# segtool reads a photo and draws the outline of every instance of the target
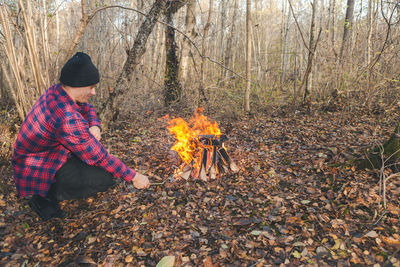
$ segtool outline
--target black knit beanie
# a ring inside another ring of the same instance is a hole
[[[61,83],[72,87],[84,87],[96,84],[99,82],[99,71],[92,62],[90,56],[82,52],[78,52],[72,57],[71,57],[63,67],[61,71],[60,80]]]

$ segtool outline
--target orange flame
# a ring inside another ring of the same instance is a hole
[[[179,154],[181,158],[184,163],[189,164],[194,160],[194,168],[198,169],[200,166],[201,154],[201,144],[197,138],[200,135],[221,135],[221,132],[218,126],[218,123],[209,121],[207,117],[202,114],[204,109],[198,108],[195,112],[194,116],[190,120],[188,124],[184,119],[180,118],[171,119],[166,123],[168,124],[167,128],[171,134],[173,134],[176,140],[174,144],[171,149],[175,151]]]

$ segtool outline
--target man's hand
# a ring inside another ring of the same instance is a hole
[[[99,141],[100,141],[101,137],[101,131],[99,127],[97,126],[93,126],[89,128],[90,133]]]
[[[147,176],[143,175],[137,172],[132,182],[135,188],[140,189],[144,189],[149,187],[150,185],[150,183]]]

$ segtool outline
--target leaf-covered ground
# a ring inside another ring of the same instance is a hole
[[[259,115],[241,121],[219,120],[221,128],[229,137],[227,147],[231,156],[240,167],[240,173],[226,175],[210,182],[177,180],[172,179],[177,157],[169,151],[174,139],[167,133],[163,121],[152,117],[121,122],[113,132],[102,137],[108,150],[131,166],[149,175],[153,184],[148,190],[137,190],[123,182],[113,189],[87,200],[65,201],[61,205],[68,214],[67,218],[41,222],[28,208],[25,201],[18,200],[13,186],[11,165],[3,166],[1,175],[7,189],[0,194],[0,264],[32,266],[70,266],[98,264],[106,266],[154,266],[166,255],[176,256],[175,266],[270,266],[289,265],[348,266],[353,265],[400,266],[400,178],[389,181],[387,190],[388,210],[383,210],[380,205],[379,177],[374,172],[357,170],[343,164],[355,154],[362,154],[362,149],[388,138],[396,121],[381,117],[346,115],[339,113],[312,116],[300,114],[276,117]]]

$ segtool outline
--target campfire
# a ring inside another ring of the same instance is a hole
[[[166,117],[168,125],[167,128],[176,140],[171,149],[177,152],[180,157],[181,163],[177,170],[176,176],[181,177],[187,180],[191,177],[205,181],[219,177],[224,173],[231,171],[238,173],[239,169],[229,156],[226,148],[224,142],[228,140],[227,136],[221,133],[217,123],[209,121],[207,117],[203,115],[203,110],[200,108],[195,111],[194,115],[188,123],[181,118],[176,118],[172,119]]]

